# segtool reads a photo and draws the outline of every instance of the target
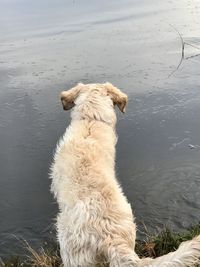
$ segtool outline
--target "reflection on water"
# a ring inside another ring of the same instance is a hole
[[[69,88],[77,82],[102,82],[109,81],[121,88],[129,95],[129,104],[126,115],[119,114],[117,129],[119,136],[117,148],[117,174],[132,205],[139,225],[144,222],[151,231],[170,223],[174,229],[182,229],[199,221],[199,213],[200,199],[199,195],[200,123],[199,111],[200,101],[199,57],[200,41],[199,21],[200,5],[198,1],[171,1],[164,3],[160,1],[120,1],[67,1],[50,1],[0,0],[0,48],[0,79],[1,83],[0,98],[0,168],[1,172],[0,189],[0,256],[21,251],[19,243],[13,235],[27,239],[36,247],[50,235],[57,208],[49,192],[48,171],[56,142],[69,122],[69,114],[62,111],[58,96],[62,89]],[[176,70],[181,57],[181,40],[176,30],[169,25],[174,26],[181,34],[185,43],[185,56],[180,67]]]

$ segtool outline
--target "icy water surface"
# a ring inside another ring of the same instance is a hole
[[[0,157],[0,256],[5,256],[22,250],[17,238],[24,238],[36,247],[41,245],[51,234],[57,207],[49,191],[48,172],[56,142],[64,131],[69,121],[69,113],[63,112],[58,96],[61,90],[69,88],[79,81],[87,83],[110,81],[129,95],[129,103],[126,115],[118,114],[117,130],[119,137],[117,148],[117,174],[127,196],[132,205],[139,227],[144,222],[151,232],[167,224],[180,231],[200,221],[200,163],[200,19],[200,1],[116,0],[107,1],[87,0],[83,1],[45,0],[41,1],[9,0],[0,0]],[[185,44],[184,57],[181,62],[182,44],[180,34]]]

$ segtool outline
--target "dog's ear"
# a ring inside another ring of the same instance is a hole
[[[127,104],[128,100],[128,99],[127,95],[122,92],[118,88],[114,87],[111,83],[105,83],[105,86],[107,90],[107,92],[110,96],[113,101],[114,105],[117,105],[121,112],[125,113],[125,108]]]
[[[70,89],[71,90],[63,91],[61,92],[60,97],[63,107],[64,110],[69,110],[75,106],[75,100],[78,96],[80,92],[81,88],[84,85],[80,83],[78,85]]]

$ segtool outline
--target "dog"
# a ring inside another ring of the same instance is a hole
[[[135,251],[136,227],[131,207],[126,198],[116,178],[115,171],[115,147],[117,140],[115,129],[116,121],[115,106],[117,106],[121,112],[125,112],[125,108],[128,100],[127,95],[110,83],[98,84],[84,84],[80,83],[71,89],[61,93],[61,99],[64,110],[68,110],[72,109],[71,116],[71,122],[64,135],[58,143],[51,169],[51,178],[52,180],[51,189],[58,203],[59,209],[59,213],[57,217],[57,236],[59,241],[61,257],[65,267],[92,267],[99,266],[122,267],[173,267],[193,266],[200,256],[200,235],[190,241],[183,242],[176,251],[155,259],[149,258],[140,259]]]

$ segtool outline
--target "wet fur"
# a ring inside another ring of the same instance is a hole
[[[70,90],[62,92],[61,99],[64,109],[67,110],[73,108],[71,115],[71,123],[57,146],[51,171],[52,184],[51,189],[59,205],[59,213],[57,219],[57,228],[58,238],[60,245],[61,256],[65,267],[93,267],[107,264],[111,267],[152,266],[158,267],[171,266],[177,267],[188,266],[192,266],[200,255],[200,236],[193,240],[183,243],[177,251],[158,258],[154,260],[149,258],[144,259],[140,259],[134,251],[136,235],[136,228],[132,212],[131,207],[123,193],[115,174],[115,146],[117,141],[117,137],[115,132],[116,116],[114,108],[116,104],[123,113],[127,102],[127,96],[111,84],[107,83],[105,84],[79,84]]]

